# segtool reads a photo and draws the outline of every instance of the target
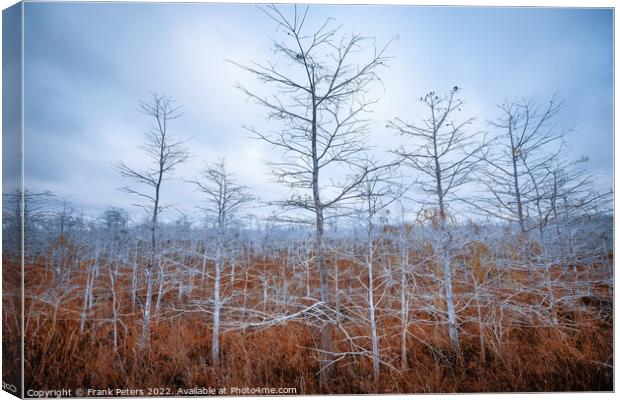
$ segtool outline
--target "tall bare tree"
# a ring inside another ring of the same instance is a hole
[[[215,367],[219,361],[219,337],[220,315],[222,305],[221,290],[221,277],[225,262],[227,258],[226,249],[227,232],[229,225],[242,206],[254,199],[247,192],[247,188],[236,183],[233,175],[226,170],[224,159],[216,163],[206,165],[202,172],[201,180],[192,181],[205,196],[205,204],[204,209],[209,216],[214,219],[216,228],[215,271],[213,299],[213,322],[212,345],[212,363]]]
[[[447,201],[452,198],[459,187],[471,181],[472,177],[471,173],[478,162],[478,156],[483,147],[482,141],[478,139],[479,133],[467,131],[467,127],[473,123],[474,118],[467,118],[459,121],[455,119],[457,113],[461,111],[464,103],[458,96],[460,89],[455,86],[446,95],[440,95],[435,92],[429,92],[419,100],[429,113],[419,124],[408,122],[400,118],[396,118],[388,123],[388,127],[394,129],[397,133],[411,141],[413,146],[403,145],[394,151],[402,158],[404,163],[421,173],[418,180],[419,186],[423,193],[428,195],[428,200],[432,206],[437,207],[442,218],[446,215]]]
[[[490,124],[496,130],[492,145],[482,158],[488,167],[481,171],[480,181],[484,190],[479,199],[470,203],[485,214],[518,226],[518,250],[527,269],[528,289],[533,294],[537,287],[534,277],[535,270],[541,266],[544,271],[544,278],[551,311],[553,315],[553,293],[549,280],[549,264],[546,259],[546,251],[544,230],[553,208],[545,206],[551,201],[549,183],[553,178],[552,165],[562,152],[564,138],[568,130],[557,129],[553,119],[563,107],[563,102],[553,97],[544,105],[534,97],[507,102],[498,106],[502,115]],[[540,246],[531,246],[529,234],[533,230],[538,230],[540,237]],[[542,305],[532,295],[531,302],[535,309],[540,311]],[[537,261],[541,261],[542,265],[537,265]],[[552,316],[554,323],[556,318]]]
[[[361,204],[360,216],[365,219],[366,224],[364,262],[368,276],[368,284],[361,282],[366,291],[368,306],[368,320],[370,328],[371,353],[373,369],[373,384],[378,388],[381,362],[378,331],[377,326],[377,308],[383,299],[389,287],[385,283],[377,284],[380,278],[375,272],[375,265],[380,252],[379,248],[384,237],[377,239],[375,229],[377,216],[382,212],[387,211],[390,204],[402,195],[393,189],[398,187],[390,181],[388,175],[393,172],[388,169],[381,169],[366,175],[359,188]],[[378,289],[383,286],[382,290]]]
[[[563,103],[554,97],[546,105],[541,105],[536,98],[528,98],[499,105],[502,116],[490,123],[497,131],[491,151],[485,154],[484,159],[489,167],[484,169],[482,182],[488,195],[475,203],[485,212],[501,219],[518,224],[520,232],[524,234],[536,226],[528,221],[530,211],[534,213],[536,198],[540,198],[541,193],[536,194],[537,180],[547,175],[549,164],[559,155],[559,145],[567,130],[557,130],[553,123],[553,119],[561,109]]]
[[[365,137],[370,122],[366,114],[376,99],[368,97],[373,84],[379,80],[378,71],[389,60],[385,53],[388,45],[377,49],[374,39],[358,35],[342,35],[329,19],[313,30],[308,19],[309,7],[300,10],[294,5],[291,17],[275,6],[266,6],[263,10],[275,23],[283,40],[274,41],[274,59],[263,64],[254,62],[248,65],[235,64],[254,75],[257,79],[276,91],[269,97],[238,86],[247,96],[268,110],[268,119],[281,123],[279,131],[267,133],[249,127],[254,136],[281,150],[283,155],[279,161],[271,162],[274,174],[280,182],[289,186],[293,194],[279,203],[286,208],[302,209],[311,213],[314,219],[316,256],[320,277],[320,300],[327,305],[331,303],[326,262],[324,236],[325,213],[358,196],[355,190],[370,170],[363,162],[363,152],[366,148]],[[327,324],[321,330],[320,347],[324,354],[323,367],[330,363],[327,356],[331,351],[333,324]],[[329,170],[337,171],[341,178],[336,182],[328,178]],[[329,376],[329,369],[322,368],[323,381]]]
[[[189,156],[184,140],[174,139],[169,132],[169,122],[182,116],[181,106],[177,106],[171,97],[152,92],[151,99],[147,102],[140,102],[140,110],[153,120],[150,128],[145,132],[144,144],[139,147],[148,157],[151,164],[143,169],[132,168],[123,162],[117,163],[116,168],[123,177],[130,179],[139,185],[139,189],[128,186],[120,188],[126,192],[135,195],[140,198],[141,202],[134,205],[142,208],[148,215],[150,224],[149,228],[150,236],[150,253],[146,267],[147,291],[144,312],[144,321],[141,342],[142,348],[148,343],[151,317],[151,309],[154,278],[153,280],[154,267],[158,263],[157,234],[158,216],[166,208],[161,201],[161,191],[163,182],[171,178],[175,167],[186,161]],[[160,279],[164,278],[160,269]]]
[[[586,156],[575,160],[570,158],[570,154],[564,154],[551,160],[545,167],[547,178],[544,183],[545,203],[546,215],[548,215],[559,239],[566,245],[560,250],[566,257],[571,258],[575,255],[571,230],[573,225],[580,215],[586,215],[594,211],[597,201],[610,197],[611,192],[600,193],[594,190],[595,177],[587,170],[585,166],[589,160]],[[541,224],[546,225],[548,221],[544,220]],[[563,238],[565,232],[567,238]]]
[[[455,197],[456,189],[472,180],[472,172],[478,163],[481,151],[484,147],[484,141],[477,139],[477,133],[467,131],[467,127],[474,121],[471,117],[457,122],[454,115],[462,109],[463,101],[456,96],[461,90],[456,86],[445,95],[430,92],[420,99],[429,113],[420,124],[410,123],[398,118],[388,123],[388,127],[395,129],[399,134],[413,140],[415,144],[413,148],[402,146],[394,152],[402,157],[404,163],[420,173],[418,184],[423,193],[429,196],[429,203],[438,210],[438,229],[444,233],[436,243],[444,248],[437,249],[444,273],[444,287],[448,313],[449,333],[452,349],[456,352],[459,347],[457,322],[452,285],[452,276],[450,251],[449,247],[453,244],[450,236],[446,231],[446,218],[447,200]]]

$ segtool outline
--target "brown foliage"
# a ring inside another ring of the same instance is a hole
[[[95,280],[93,313],[87,317],[85,333],[80,335],[80,312],[87,265],[80,265],[64,289],[57,288],[52,272],[46,272],[43,261],[26,266],[27,297],[25,303],[26,336],[25,357],[26,388],[49,389],[76,387],[99,389],[110,387],[136,388],[149,387],[185,388],[200,387],[295,387],[298,394],[333,393],[407,393],[602,390],[612,390],[613,374],[612,358],[613,312],[609,288],[604,285],[592,287],[590,295],[582,297],[580,308],[558,306],[559,325],[516,323],[498,314],[493,302],[484,303],[482,312],[496,324],[482,332],[475,321],[476,311],[473,303],[459,312],[461,352],[458,360],[452,359],[447,331],[443,322],[422,307],[412,308],[409,317],[407,347],[408,369],[382,367],[379,388],[371,384],[372,364],[368,357],[350,356],[335,364],[331,382],[325,388],[320,388],[317,374],[320,367],[317,353],[318,329],[294,322],[258,330],[240,329],[223,331],[221,335],[221,364],[216,366],[210,362],[211,320],[203,314],[169,314],[175,303],[189,301],[188,295],[178,296],[175,290],[169,290],[164,298],[165,308],[153,322],[150,344],[143,352],[139,347],[142,316],[138,309],[132,312],[128,292],[120,290],[117,296],[120,304],[118,352],[114,352],[112,343],[111,300],[107,273],[103,273]],[[268,260],[252,257],[247,282],[240,268],[235,282],[223,281],[225,294],[247,290],[250,294],[248,307],[262,308],[263,276],[270,273],[272,285],[290,281],[292,290],[304,295],[305,282],[295,282],[281,259]],[[391,310],[399,310],[398,284],[389,289],[390,303],[377,309],[377,318],[383,362],[399,366],[401,320]],[[499,275],[501,270],[493,263],[491,251],[483,243],[471,242],[456,261],[466,264],[480,283],[489,275]],[[504,273],[494,289],[495,297],[529,304],[536,293],[514,293],[513,287],[528,280],[523,269]],[[341,257],[328,260],[331,266],[338,265],[340,290],[360,289],[354,276],[367,277],[353,260]],[[14,365],[17,335],[5,333],[15,331],[5,297],[3,347],[5,365]],[[412,302],[423,302],[417,292],[440,293],[439,284],[422,274],[412,295]],[[473,291],[471,275],[455,275],[455,295],[462,298]],[[202,287],[200,276],[195,276],[193,299],[208,298],[213,287],[208,279]],[[351,336],[366,336],[369,329],[357,320],[341,320]],[[347,342],[339,331],[335,330],[335,342],[340,351],[347,351]],[[550,270],[553,279],[569,279],[558,266]],[[130,276],[120,274],[117,288],[129,288]],[[487,359],[480,360],[480,334],[485,337]],[[356,296],[342,297],[342,307],[350,307]],[[576,266],[580,270],[598,274],[596,267]],[[561,297],[566,287],[554,287],[555,298]],[[44,300],[63,294],[61,304]],[[319,278],[313,273],[311,285],[317,287]],[[411,260],[424,259],[421,254],[411,253]],[[5,262],[5,281],[12,279]],[[435,307],[444,308],[442,300],[437,296]],[[143,300],[144,292],[142,288],[137,295]],[[370,346],[361,338],[358,345]],[[424,267],[433,272],[432,263]],[[201,265],[198,259],[188,261]]]

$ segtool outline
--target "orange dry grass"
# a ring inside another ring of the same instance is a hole
[[[400,369],[400,320],[393,314],[379,308],[377,316],[382,360],[395,368],[382,367],[378,388],[371,383],[372,366],[369,357],[347,357],[334,366],[332,380],[324,387],[319,386],[318,373],[320,366],[315,349],[318,343],[318,330],[298,323],[290,323],[257,331],[237,330],[223,332],[221,336],[221,366],[211,365],[211,321],[203,314],[188,314],[180,317],[155,319],[151,328],[152,335],[148,348],[141,350],[139,346],[142,316],[138,308],[132,311],[128,293],[129,277],[121,274],[117,283],[120,312],[118,352],[114,352],[112,343],[111,300],[107,273],[102,273],[95,281],[94,295],[97,299],[93,314],[88,317],[84,334],[80,334],[80,311],[86,276],[82,268],[74,274],[68,286],[73,292],[62,292],[53,281],[51,272],[45,273],[42,262],[27,266],[26,277],[28,295],[25,304],[26,334],[25,359],[26,388],[41,389],[73,388],[78,387],[100,389],[111,387],[128,388],[165,387],[173,389],[199,387],[295,387],[298,394],[329,393],[405,393],[600,390],[612,390],[613,370],[611,363],[613,336],[611,316],[601,316],[602,309],[611,304],[610,289],[604,286],[593,288],[593,297],[600,303],[586,304],[579,310],[557,308],[561,323],[559,327],[504,324],[502,340],[496,340],[495,331],[485,330],[486,360],[480,359],[479,328],[473,320],[477,311],[472,304],[461,312],[460,317],[469,319],[460,326],[461,356],[459,360],[451,359],[447,331],[442,321],[419,323],[433,318],[421,310],[413,311],[410,316],[407,359],[408,369]],[[275,282],[291,278],[280,260],[253,259],[249,282],[243,282],[241,269],[235,282],[224,282],[224,292],[248,290],[251,294],[249,307],[261,308],[261,276],[270,271]],[[5,296],[3,350],[5,363],[15,374],[17,341],[15,330],[10,304]],[[495,292],[497,296],[508,297],[515,282],[524,285],[527,278],[522,270],[506,275]],[[357,285],[351,277],[359,275],[363,270],[351,272],[355,264],[345,260],[338,260],[341,290]],[[456,276],[455,296],[473,291],[471,282],[465,276]],[[344,321],[351,336],[368,336],[368,327],[354,321]],[[203,287],[196,276],[194,298],[208,298],[213,285],[207,281]],[[166,305],[188,300],[170,289],[163,301]],[[435,281],[420,279],[417,283],[422,290],[439,291]],[[347,351],[346,341],[336,329],[334,338],[340,351]],[[481,252],[479,248],[465,258],[471,264],[480,263]],[[60,305],[40,300],[54,297],[45,293],[65,296]],[[5,289],[18,284],[5,268]],[[396,288],[390,308],[398,310],[400,306]],[[520,294],[514,299],[528,304],[531,298]],[[298,282],[297,294],[303,295],[306,282]],[[552,277],[561,277],[562,271],[554,267],[551,271]],[[315,290],[318,284],[315,272],[310,283]],[[567,289],[554,288],[556,298]],[[359,339],[358,344],[369,348],[370,342]],[[143,288],[138,295],[144,299]],[[490,312],[489,305],[482,312]],[[438,307],[444,306],[437,298]]]

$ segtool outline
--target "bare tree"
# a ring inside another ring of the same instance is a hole
[[[368,284],[361,282],[367,292],[368,314],[368,320],[370,327],[370,338],[372,350],[373,380],[376,387],[378,387],[380,375],[380,367],[381,361],[380,357],[379,338],[377,330],[377,307],[384,297],[388,288],[385,281],[378,285],[376,283],[379,277],[375,275],[375,266],[383,236],[378,241],[375,237],[375,229],[376,219],[380,212],[387,211],[388,206],[399,197],[400,193],[393,192],[394,185],[388,180],[389,169],[383,169],[366,175],[359,188],[362,211],[361,212],[366,223],[366,230],[365,234],[366,248],[364,262],[368,276]]]
[[[542,104],[534,97],[504,103],[498,106],[502,115],[490,124],[496,131],[492,146],[481,158],[487,165],[479,178],[484,190],[480,197],[470,204],[484,214],[518,226],[518,234],[517,246],[527,269],[528,289],[531,293],[535,293],[537,286],[534,275],[537,268],[536,261],[542,261],[546,289],[551,311],[553,311],[553,293],[549,280],[549,266],[538,249],[545,253],[545,245],[544,230],[553,207],[547,207],[551,198],[548,188],[553,175],[550,168],[554,161],[560,156],[563,146],[563,139],[568,130],[558,129],[554,123],[554,118],[563,107],[563,102],[552,97],[547,104]],[[538,230],[540,237],[540,246],[533,245],[529,235],[532,230]],[[531,302],[539,315],[541,304],[532,295]]]
[[[111,267],[108,271],[112,304],[111,305],[111,316],[113,331],[113,346],[115,353],[118,353],[118,313],[121,306],[118,300],[116,285],[117,279]]]
[[[436,244],[444,247],[437,250],[444,273],[444,286],[448,311],[449,333],[453,351],[457,351],[459,347],[456,315],[453,297],[450,246],[454,245],[449,234],[446,230],[446,215],[447,201],[450,197],[454,199],[455,190],[472,180],[472,172],[478,163],[481,151],[484,147],[484,142],[476,140],[476,133],[467,132],[465,128],[473,122],[473,117],[460,122],[455,121],[454,115],[461,110],[464,102],[456,97],[460,89],[455,86],[450,92],[441,96],[432,91],[419,99],[428,110],[429,116],[423,119],[420,125],[406,122],[399,118],[388,123],[388,127],[396,129],[399,134],[417,141],[417,145],[412,150],[403,146],[395,152],[402,157],[403,161],[421,174],[418,183],[422,192],[430,196],[430,203],[438,209],[438,228],[442,238],[437,237]]]
[[[423,193],[429,195],[429,202],[438,209],[443,219],[446,213],[447,200],[455,198],[454,194],[459,187],[471,181],[472,177],[471,173],[478,162],[478,156],[484,147],[483,142],[478,139],[479,132],[469,132],[465,129],[474,122],[474,118],[468,118],[462,121],[455,121],[455,114],[461,111],[464,101],[456,97],[461,90],[456,86],[442,97],[433,91],[419,99],[428,111],[428,116],[421,120],[421,124],[410,123],[398,118],[388,123],[388,127],[394,129],[402,136],[416,143],[413,148],[402,146],[394,152],[402,158],[404,163],[421,173],[418,182],[419,186]]]
[[[557,312],[555,308],[556,298],[553,290],[550,269],[553,264],[562,264],[564,276],[568,281],[568,265],[577,265],[577,256],[572,235],[573,225],[579,224],[580,217],[590,215],[592,205],[596,203],[598,199],[603,199],[611,193],[599,194],[593,190],[594,177],[582,166],[589,160],[584,157],[572,161],[563,144],[559,151],[537,170],[533,170],[527,160],[522,161],[533,189],[533,195],[529,196],[529,202],[532,206],[534,216],[530,224],[538,230],[541,252],[534,258],[543,266],[544,272],[543,277],[547,295],[552,324],[558,324]],[[563,240],[563,230],[567,233],[566,241]],[[553,231],[547,228],[555,227],[555,236]],[[575,287],[579,290],[579,285],[577,281]]]
[[[286,16],[277,6],[266,6],[263,10],[275,23],[284,40],[274,42],[274,61],[263,64],[253,63],[247,66],[234,63],[277,91],[273,96],[264,96],[238,86],[248,97],[268,109],[268,119],[282,123],[279,132],[264,133],[254,128],[249,128],[255,137],[272,145],[282,151],[283,159],[270,163],[278,180],[292,189],[294,194],[279,204],[287,208],[298,208],[309,212],[314,216],[316,257],[321,281],[320,287],[321,303],[330,304],[324,235],[325,213],[341,204],[357,197],[356,189],[369,171],[363,163],[362,153],[366,149],[365,135],[370,123],[365,115],[376,100],[367,98],[371,85],[379,79],[377,72],[389,59],[385,54],[387,46],[377,48],[372,38],[356,35],[339,35],[339,27],[332,27],[330,18],[313,31],[308,32],[308,6],[301,10],[294,6],[292,16]],[[320,347],[324,354],[331,352],[333,324],[327,323],[321,331]],[[338,183],[325,178],[329,169],[345,175]],[[322,379],[329,377],[329,369],[322,368]],[[329,360],[322,360],[323,367],[329,364]]]
[[[215,269],[213,300],[213,322],[212,345],[212,363],[215,367],[219,361],[219,337],[220,315],[222,306],[221,289],[221,276],[227,256],[226,247],[228,228],[235,215],[243,205],[249,202],[253,199],[247,192],[246,188],[235,183],[233,175],[226,171],[224,159],[214,164],[207,164],[202,172],[202,179],[192,181],[205,196],[205,204],[204,211],[215,220],[216,230]]]
[[[399,200],[400,217],[399,226],[396,240],[400,249],[401,272],[400,279],[400,301],[401,311],[400,309],[402,327],[401,332],[401,367],[404,371],[408,368],[407,351],[407,344],[409,324],[409,304],[410,300],[408,295],[409,289],[408,279],[410,262],[409,257],[410,248],[409,243],[411,239],[412,225],[407,223],[405,219],[406,209],[402,201]]]
[[[130,179],[141,186],[137,189],[127,186],[120,189],[126,192],[138,196],[142,202],[134,205],[142,208],[147,214],[150,220],[150,254],[146,268],[147,290],[144,312],[144,322],[141,343],[142,348],[146,345],[149,339],[149,334],[153,288],[153,269],[158,261],[157,252],[157,232],[158,216],[166,208],[161,202],[161,189],[164,181],[170,179],[175,167],[187,160],[189,154],[183,140],[173,139],[169,133],[168,128],[169,122],[182,116],[181,107],[176,105],[171,97],[153,93],[150,102],[140,102],[140,108],[143,113],[152,118],[152,126],[145,132],[144,144],[140,147],[149,158],[152,164],[144,169],[135,169],[121,162],[115,166],[123,177]],[[160,279],[164,279],[160,268]]]
[[[34,192],[28,189],[22,190],[17,189],[8,193],[3,193],[3,207],[2,212],[4,241],[3,242],[3,250],[5,255],[18,258],[22,247],[21,240],[23,232],[24,245],[23,243],[24,256],[26,259],[34,253],[41,250],[42,244],[36,230],[37,225],[43,223],[50,212],[52,202],[56,201],[55,195],[51,191],[38,192]]]
[[[70,278],[71,270],[75,268],[71,263],[70,259],[71,257],[69,248],[71,247],[72,233],[73,229],[79,224],[80,219],[70,200],[70,196],[64,196],[58,199],[58,209],[54,213],[53,218],[57,228],[57,235],[54,241],[54,269],[57,281],[60,285],[65,285]]]
[[[572,161],[569,155],[562,155],[551,160],[545,167],[549,178],[544,182],[546,197],[546,207],[557,236],[564,245],[560,250],[569,259],[575,255],[572,233],[572,226],[579,215],[587,214],[595,210],[597,201],[609,197],[612,192],[599,193],[594,190],[595,179],[585,167],[588,160],[586,156]]]
[[[100,249],[99,245],[97,243],[95,250],[93,259],[88,263],[87,267],[87,271],[86,282],[83,299],[82,310],[80,317],[80,333],[83,333],[85,328],[86,318],[92,309],[93,305],[93,290],[95,279],[97,265],[99,261]]]
[[[557,130],[553,124],[553,118],[560,110],[563,103],[553,98],[545,105],[540,105],[534,97],[499,105],[502,116],[490,124],[499,131],[493,141],[493,150],[486,153],[483,157],[488,166],[483,173],[484,178],[481,180],[488,195],[475,203],[487,213],[504,220],[517,223],[522,234],[526,233],[537,225],[531,226],[528,221],[530,209],[535,206],[536,198],[541,198],[541,193],[536,194],[537,179],[546,174],[546,169],[559,153],[559,149],[553,148],[554,144],[559,144],[567,130]]]

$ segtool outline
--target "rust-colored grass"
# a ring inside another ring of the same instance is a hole
[[[335,364],[331,380],[324,386],[319,385],[318,373],[320,366],[316,349],[319,337],[317,328],[296,322],[259,329],[224,329],[221,335],[221,365],[211,365],[211,321],[208,315],[200,313],[174,313],[180,306],[210,296],[213,283],[196,275],[192,294],[178,294],[174,285],[168,287],[159,316],[154,319],[148,348],[139,349],[142,315],[139,307],[132,308],[129,296],[130,277],[127,266],[123,266],[116,285],[119,304],[118,351],[113,350],[110,285],[104,264],[94,286],[95,306],[86,320],[84,333],[80,335],[80,315],[86,276],[85,265],[73,271],[64,286],[55,282],[53,271],[45,271],[43,259],[26,266],[25,321],[26,325],[25,364],[26,389],[92,388],[101,389],[110,387],[129,388],[164,387],[171,389],[201,387],[295,387],[298,394],[335,393],[409,393],[551,391],[608,391],[613,389],[613,355],[612,289],[603,284],[593,285],[575,306],[565,306],[559,301],[555,309],[560,322],[555,326],[535,321],[525,324],[508,311],[496,308],[500,299],[526,304],[542,298],[538,295],[516,292],[514,287],[526,285],[527,275],[523,270],[505,271],[493,284],[494,298],[482,304],[486,325],[482,334],[476,320],[477,311],[473,302],[459,310],[461,353],[456,359],[450,356],[448,333],[444,322],[420,305],[428,303],[443,307],[441,297],[423,297],[442,290],[432,279],[421,277],[411,293],[407,346],[407,369],[401,367],[400,353],[402,324],[396,311],[400,308],[397,284],[388,291],[388,299],[377,309],[382,365],[379,387],[373,385],[371,359],[350,355]],[[275,287],[290,279],[290,292],[303,296],[307,289],[305,279],[292,279],[291,267],[279,258],[270,260],[252,257],[249,264],[238,268],[234,282],[225,274],[224,295],[248,291],[247,306],[268,311],[273,305],[263,303],[264,276],[269,276],[269,286]],[[338,268],[341,307],[346,308],[356,301],[359,286],[353,276],[365,277],[353,261],[330,259],[330,268]],[[19,299],[5,295],[3,350],[5,367],[17,372],[15,349],[19,349],[13,302]],[[554,265],[549,272],[556,283],[553,288],[556,299],[571,293],[570,274]],[[455,298],[467,298],[473,290],[472,282],[464,272],[455,277]],[[369,328],[356,320],[343,320],[351,336],[366,336]],[[594,265],[574,268],[582,274],[605,275],[605,267]],[[6,264],[4,269],[5,291],[18,285]],[[335,330],[334,337],[338,350],[347,351],[347,345],[342,334]],[[465,262],[481,264],[480,251],[466,256]],[[312,270],[310,285],[314,291],[318,289],[318,274]],[[481,359],[480,334],[485,341],[485,360]],[[200,269],[200,259],[186,261]],[[145,292],[142,284],[137,296],[143,301]],[[369,342],[362,338],[356,343],[369,347]],[[487,263],[485,268],[496,268]]]

